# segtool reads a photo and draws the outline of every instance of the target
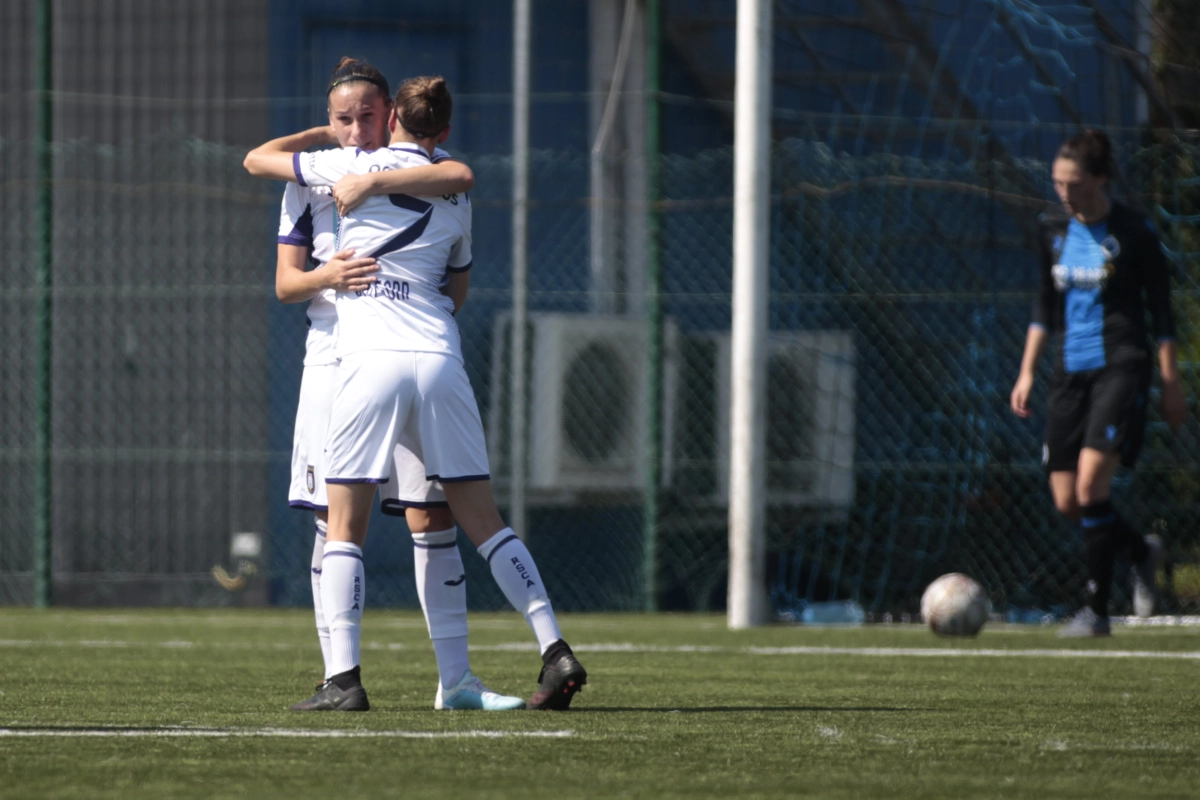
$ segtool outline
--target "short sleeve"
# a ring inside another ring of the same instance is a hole
[[[1170,266],[1161,242],[1151,223],[1147,221],[1141,242],[1144,253],[1144,259],[1141,265],[1144,282],[1147,303],[1153,322],[1152,333],[1158,342],[1175,340],[1175,327],[1171,304],[1170,277]]]
[[[357,154],[357,148],[345,148],[336,150],[327,150],[293,154],[293,166],[298,184],[303,187],[308,186],[332,186],[349,172],[353,161]]]
[[[309,194],[296,184],[287,183],[282,200],[278,236],[278,243],[308,248],[312,246],[314,231],[312,208],[305,195]]]
[[[469,200],[464,193],[464,203],[463,207],[464,220],[463,233],[451,249],[447,268],[447,272],[464,272],[470,269],[472,265],[472,239],[471,224],[472,218]]]

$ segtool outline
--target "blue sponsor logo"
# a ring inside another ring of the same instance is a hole
[[[1108,425],[1105,431],[1106,438],[1111,442],[1111,441],[1115,440],[1117,433],[1117,427],[1114,425]]]

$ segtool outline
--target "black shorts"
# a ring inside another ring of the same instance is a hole
[[[1149,359],[1084,372],[1056,374],[1051,383],[1048,400],[1046,434],[1043,452],[1043,464],[1047,472],[1076,471],[1081,448],[1088,447],[1107,453],[1120,453],[1122,466],[1133,467],[1143,442],[1150,377]]]

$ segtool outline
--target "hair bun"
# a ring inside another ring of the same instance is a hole
[[[400,123],[406,131],[412,135],[422,139],[438,135],[449,125],[452,112],[452,103],[451,94],[443,76],[420,76],[406,80],[397,92],[395,103]]]

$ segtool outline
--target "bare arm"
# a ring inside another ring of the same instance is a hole
[[[1048,331],[1041,324],[1035,323],[1029,326],[1019,374],[1010,397],[1010,407],[1017,416],[1027,418],[1032,414],[1027,403],[1035,381],[1037,363],[1045,347],[1048,337]]]
[[[454,272],[449,272],[447,276],[447,285],[442,291],[453,300],[455,314],[464,306],[467,297],[469,286],[470,274],[469,270]]]
[[[243,165],[252,176],[271,179],[297,181],[293,163],[293,155],[315,146],[338,144],[330,126],[322,126],[298,133],[274,139],[250,151],[244,160]]]
[[[377,280],[371,273],[378,271],[374,258],[353,259],[353,249],[344,250],[338,253],[326,264],[314,270],[306,270],[309,248],[279,243],[277,256],[276,291],[278,299],[285,304],[302,302],[310,299],[324,289],[331,288],[340,291],[362,291]]]
[[[335,184],[332,191],[340,214],[344,216],[370,196],[386,194],[407,194],[421,196],[447,195],[470,191],[474,185],[473,171],[464,163],[449,158],[432,165],[405,169],[386,170],[359,175],[346,175]]]
[[[1164,339],[1159,342],[1158,357],[1163,386],[1162,395],[1162,413],[1172,430],[1177,429],[1186,419],[1188,409],[1185,395],[1182,388],[1177,362],[1177,345],[1174,339]]]

